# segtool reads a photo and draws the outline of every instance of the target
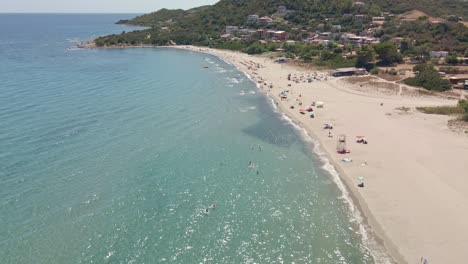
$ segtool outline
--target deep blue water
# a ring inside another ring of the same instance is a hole
[[[114,22],[134,15],[1,15],[0,20],[0,175],[0,263],[294,263],[373,263],[341,193],[312,150],[312,144],[279,113],[275,112],[268,98],[259,93],[254,83],[232,66],[212,56],[172,49],[78,50],[73,48],[76,43],[102,35],[135,29],[114,25]],[[248,168],[248,161],[255,163],[255,168]]]

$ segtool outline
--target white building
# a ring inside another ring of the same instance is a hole
[[[333,27],[332,25],[333,29],[337,30],[341,30],[342,26],[340,25],[333,25]]]
[[[288,12],[287,8],[284,6],[278,6],[278,8],[277,12],[280,14],[287,14]]]
[[[446,51],[430,51],[430,57],[433,58],[447,58],[448,56],[448,52]]]
[[[226,34],[233,34],[238,33],[236,32],[240,29],[236,26],[226,26]]]
[[[257,23],[259,19],[259,16],[257,15],[249,15],[247,18],[247,23]]]
[[[267,16],[265,16],[260,18],[259,19],[259,23],[262,25],[268,25],[272,23],[273,23],[273,19]]]

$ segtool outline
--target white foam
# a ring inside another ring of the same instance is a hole
[[[358,231],[365,247],[370,253],[376,262],[376,263],[389,264],[393,263],[390,256],[386,252],[370,235],[370,229],[364,225],[361,213],[354,204],[349,193],[336,168],[333,166],[323,150],[318,140],[312,138],[305,129],[292,120],[290,117],[283,113],[282,112],[280,118],[288,123],[299,132],[304,141],[312,144],[314,153],[318,156],[323,165],[320,167],[329,173],[333,181],[339,189],[341,193],[340,199],[342,199],[348,207],[350,219],[352,223],[356,223],[359,229]],[[270,97],[273,107],[277,110],[276,105],[274,100]]]
[[[70,43],[80,43],[81,42],[80,38],[67,38],[66,41]]]
[[[228,76],[227,80],[228,80],[232,83],[236,83],[237,84],[241,82],[237,79],[235,78],[229,78]]]
[[[274,112],[278,112],[278,108],[275,100],[269,95],[266,96],[270,99],[270,102],[274,110]]]
[[[393,263],[392,259],[380,245],[369,235],[370,231],[363,223],[363,218],[360,211],[357,209],[352,200],[349,193],[339,175],[339,174],[326,155],[322,150],[319,142],[311,137],[304,128],[295,123],[294,121],[285,114],[281,112],[281,119],[285,120],[301,133],[301,135],[306,142],[312,143],[313,147],[313,152],[319,157],[321,162],[323,163],[322,168],[330,174],[334,182],[341,192],[341,198],[347,205],[350,213],[351,221],[357,224],[359,228],[359,233],[361,236],[365,248],[370,252],[376,263],[389,264]],[[256,83],[248,74],[235,65],[220,57],[217,57],[226,63],[233,66],[242,73],[249,79],[256,84],[257,88],[260,88],[260,84]],[[275,112],[278,112],[278,108],[274,99],[269,94],[268,96]],[[247,112],[247,109],[238,109],[242,112]]]

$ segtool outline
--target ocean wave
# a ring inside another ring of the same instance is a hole
[[[243,107],[239,108],[239,112],[245,113],[251,111],[253,111],[257,109],[256,106],[250,106],[248,107]]]
[[[66,41],[70,43],[80,43],[81,42],[80,38],[67,38]]]
[[[236,78],[234,78],[228,77],[227,80],[232,83],[236,83],[237,84],[241,82]]]

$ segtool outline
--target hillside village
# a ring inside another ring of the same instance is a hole
[[[148,30],[125,33],[95,39],[96,45],[101,46],[170,45],[194,45],[241,51],[251,54],[269,53],[269,55],[331,68],[356,67],[392,80],[401,80],[410,85],[421,86],[430,90],[442,91],[453,88],[468,89],[468,29],[465,25],[464,19],[451,14],[439,19],[417,9],[398,14],[377,8],[370,2],[344,2],[345,6],[333,11],[336,7],[334,3],[328,3],[330,10],[312,14],[300,9],[294,9],[284,5],[266,5],[256,11],[243,8],[237,13],[230,12],[233,2],[225,0],[213,6],[203,7],[193,10],[164,10],[118,23],[151,26]],[[428,65],[416,70],[412,68],[417,65]]]
[[[247,27],[232,25],[226,26],[224,33],[220,34],[219,38],[223,41],[246,41],[257,40],[262,44],[274,43],[280,45],[280,47],[295,45],[299,43],[320,45],[324,48],[336,48],[349,51],[341,53],[344,58],[357,55],[356,50],[360,49],[363,45],[375,45],[381,43],[380,39],[376,37],[376,33],[382,30],[382,25],[387,21],[397,20],[400,23],[406,23],[413,22],[419,19],[426,19],[433,24],[438,24],[443,23],[443,20],[428,17],[425,13],[418,11],[409,12],[405,14],[398,16],[389,12],[382,12],[380,16],[375,16],[371,17],[364,14],[345,14],[342,16],[364,22],[367,26],[365,29],[357,33],[342,31],[342,25],[338,24],[332,24],[328,31],[324,31],[325,25],[320,25],[314,30],[310,29],[308,30],[295,28],[291,28],[295,35],[299,32],[303,38],[299,39],[296,37],[290,38],[290,32],[283,30],[278,30],[270,29],[283,23],[288,24],[283,19],[284,15],[290,14],[296,12],[295,10],[289,10],[284,6],[278,6],[277,12],[269,16],[260,16],[255,14],[249,15],[246,19]],[[468,65],[468,56],[456,56],[454,61],[448,61],[451,52],[443,50],[430,50],[428,59],[432,60],[438,65],[455,64],[462,67],[461,72],[453,72],[453,70],[449,73],[438,71],[439,77],[446,77],[455,89],[468,89]],[[403,41],[410,42],[415,40],[399,37],[392,37],[387,41],[393,44],[400,51]],[[423,61],[408,57],[404,60],[410,64],[417,64]],[[345,71],[349,74],[355,74],[363,71],[356,67],[356,70],[351,70]],[[406,69],[391,73],[395,75],[399,74],[406,75]],[[362,2],[355,2],[356,5],[366,5]],[[285,48],[278,48],[276,51],[283,52]],[[346,49],[349,44],[351,48]]]

